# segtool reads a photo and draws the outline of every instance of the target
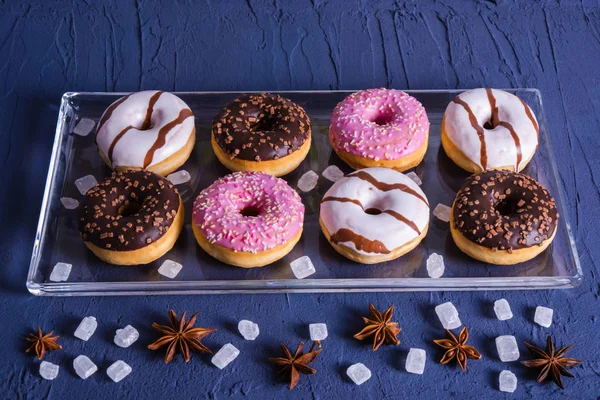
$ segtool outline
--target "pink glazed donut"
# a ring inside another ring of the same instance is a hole
[[[278,260],[288,254],[299,240],[303,230],[304,206],[299,195],[284,180],[265,173],[248,171],[233,173],[219,179],[201,192],[194,202],[192,222],[194,234],[199,245],[209,254],[219,260],[231,265],[247,268],[260,267]]]
[[[401,91],[384,88],[363,90],[352,94],[337,105],[331,116],[329,135],[331,144],[338,156],[354,169],[373,167],[381,167],[392,168],[401,172],[416,166],[422,161],[427,149],[430,124],[424,108],[417,99]]]

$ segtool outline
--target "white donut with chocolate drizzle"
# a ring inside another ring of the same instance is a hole
[[[478,88],[461,93],[448,105],[444,115],[443,125],[442,129],[449,141],[468,159],[481,169],[475,173],[493,169],[510,168],[517,172],[524,168],[537,149],[539,128],[536,118],[528,105],[518,97],[505,91],[486,88]]]
[[[158,91],[143,91],[120,98],[109,106],[102,116],[98,124],[96,136],[96,141],[99,151],[112,168],[121,167],[147,169],[165,160],[184,148],[195,131],[194,118],[193,113],[185,102],[171,93]]]
[[[321,202],[320,211],[320,219],[322,226],[328,233],[330,242],[347,248],[354,252],[366,257],[385,255],[424,235],[429,223],[429,204],[425,195],[416,183],[400,172],[386,168],[368,168],[354,172],[339,180],[328,190]]]

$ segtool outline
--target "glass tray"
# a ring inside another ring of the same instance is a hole
[[[159,260],[147,265],[131,267],[112,266],[99,260],[84,246],[77,229],[77,210],[67,210],[61,205],[60,197],[82,198],[73,182],[78,178],[92,173],[99,181],[111,173],[97,152],[93,133],[85,137],[72,134],[73,129],[81,118],[90,118],[97,122],[106,107],[124,93],[67,93],[62,98],[53,148],[27,282],[28,291],[36,295],[64,295],[185,294],[218,293],[396,291],[569,288],[581,283],[582,273],[570,225],[567,219],[539,91],[535,89],[508,89],[529,104],[538,119],[540,127],[540,147],[524,172],[541,182],[555,196],[561,217],[554,243],[534,260],[512,266],[494,266],[473,260],[460,252],[451,239],[448,223],[441,222],[432,215],[428,234],[417,248],[396,260],[374,265],[363,265],[349,261],[334,250],[321,233],[318,222],[319,202],[332,183],[321,176],[315,190],[300,195],[306,207],[304,232],[300,241],[290,253],[280,261],[262,268],[244,269],[228,266],[207,255],[196,243],[191,228],[191,207],[194,197],[217,178],[229,173],[215,158],[209,141],[211,122],[217,110],[240,94],[230,92],[208,93],[177,93],[192,109],[196,118],[197,140],[194,152],[183,167],[191,173],[191,182],[178,186],[185,204],[186,224],[174,248]],[[445,107],[461,90],[407,91],[424,105],[431,123],[429,147],[422,163],[414,169],[423,182],[422,187],[433,209],[438,203],[449,205],[468,174],[456,166],[445,154],[440,145],[440,126]],[[311,169],[320,173],[330,164],[338,165],[345,173],[352,172],[333,152],[328,140],[329,116],[335,105],[351,92],[347,91],[282,92],[281,94],[304,107],[311,118],[313,139],[309,155],[297,169],[284,178],[295,188],[300,176]],[[317,273],[303,280],[295,279],[288,263],[303,255],[308,255],[316,266]],[[429,279],[425,265],[428,255],[434,252],[444,255],[445,272],[442,278]],[[184,265],[182,270],[173,281],[157,273],[157,269],[167,257]],[[62,261],[73,265],[68,281],[56,283],[48,280],[53,266]]]

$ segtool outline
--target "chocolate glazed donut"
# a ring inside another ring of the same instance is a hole
[[[213,121],[212,130],[212,146],[218,159],[224,166],[233,171],[262,171],[277,176],[285,175],[297,167],[305,158],[310,147],[311,137],[310,120],[303,108],[295,103],[278,95],[268,94],[244,94],[228,104],[218,112]]]
[[[127,171],[125,172],[114,172],[111,177],[100,183],[88,191],[82,204],[79,222],[79,230],[86,245],[97,256],[110,264],[123,265],[147,264],[160,257],[172,248],[180,233],[183,226],[184,215],[183,204],[176,188],[167,180],[156,174],[146,171]]]
[[[459,191],[454,202],[451,215],[451,231],[454,241],[461,250],[473,258],[494,264],[509,265],[529,260],[545,250],[552,241],[556,232],[559,216],[554,199],[545,188],[531,177],[521,174],[508,171],[489,171],[478,175],[471,176]]]

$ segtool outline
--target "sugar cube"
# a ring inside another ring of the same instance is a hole
[[[496,315],[499,320],[507,320],[512,318],[513,316],[510,306],[506,299],[500,299],[494,302],[494,310]]]
[[[432,278],[439,278],[443,275],[445,268],[444,261],[442,256],[436,253],[432,253],[428,258],[426,262],[427,266],[428,275]]]
[[[75,184],[81,194],[84,195],[88,192],[88,190],[92,188],[97,185],[97,181],[95,177],[92,175],[87,175],[85,176],[80,178],[76,180],[75,179]]]
[[[449,222],[450,218],[451,208],[443,204],[438,204],[435,208],[433,212],[434,216],[440,220],[444,222]]]
[[[291,262],[290,266],[293,272],[297,279],[302,279],[307,277],[317,272],[311,260],[308,256],[303,256]]]
[[[412,180],[418,185],[422,185],[422,182],[418,175],[414,172],[413,171],[409,172],[405,175],[408,177]]]
[[[79,355],[74,359],[73,364],[74,369],[78,376],[79,376],[83,379],[86,379],[97,371],[97,367],[87,356],[83,355]]]
[[[547,328],[551,326],[553,318],[553,309],[541,306],[538,306],[535,311],[534,322],[543,327]]]
[[[171,279],[175,278],[181,270],[183,266],[180,264],[174,261],[170,260],[165,260],[159,268],[158,273]]]
[[[74,336],[82,340],[87,341],[94,333],[97,327],[97,323],[96,318],[92,316],[84,317],[74,333]]]
[[[50,281],[57,282],[66,281],[70,274],[72,268],[72,264],[59,262],[54,266],[49,278]]]
[[[323,171],[322,175],[327,179],[333,182],[335,182],[344,177],[344,173],[342,172],[340,168],[335,165],[330,165]]]
[[[240,333],[244,338],[246,340],[255,340],[258,335],[259,335],[260,331],[258,325],[248,320],[241,320],[238,324],[238,329]]]
[[[59,366],[55,364],[45,361],[40,362],[39,371],[41,377],[47,380],[52,380],[56,378],[59,372]]]
[[[371,378],[371,372],[364,364],[360,363],[356,363],[347,368],[346,372],[348,376],[357,386],[362,384]]]
[[[306,192],[313,190],[316,186],[319,178],[318,174],[311,170],[302,175],[298,182],[298,187],[301,191]]]
[[[87,136],[93,129],[95,125],[94,121],[88,118],[82,118],[73,130],[73,133],[78,135],[81,136]]]
[[[405,365],[407,372],[415,374],[423,374],[425,368],[426,358],[426,351],[422,349],[416,348],[410,348],[407,357]]]
[[[224,368],[234,360],[241,353],[238,349],[230,343],[226,344],[212,357],[211,362],[220,369]]]
[[[309,327],[310,337],[312,341],[320,341],[326,339],[328,335],[327,325],[324,323],[311,323],[313,324],[309,324]]]
[[[501,335],[503,336],[498,336],[495,340],[498,353],[499,357],[502,362],[507,362],[516,361],[520,357],[520,353],[518,347],[517,342],[515,337],[511,335]]]
[[[114,343],[118,346],[124,348],[131,346],[134,342],[138,340],[139,336],[139,332],[135,328],[128,324],[125,328],[121,329],[117,329],[114,338]]]
[[[79,201],[73,198],[67,197],[62,197],[60,200],[64,208],[70,210],[77,208],[79,205]]]
[[[175,172],[168,175],[167,178],[171,183],[175,185],[179,185],[187,182],[190,181],[191,177],[188,171],[184,170],[180,170]]]
[[[462,324],[457,310],[454,305],[450,302],[446,302],[435,307],[435,310],[438,317],[444,328],[445,329],[454,329],[460,327]]]
[[[109,377],[115,382],[119,382],[132,372],[132,368],[128,364],[121,360],[118,360],[108,367],[106,372]]]
[[[499,390],[505,392],[511,393],[515,391],[517,387],[517,378],[513,372],[506,370],[502,370],[499,376]]]

